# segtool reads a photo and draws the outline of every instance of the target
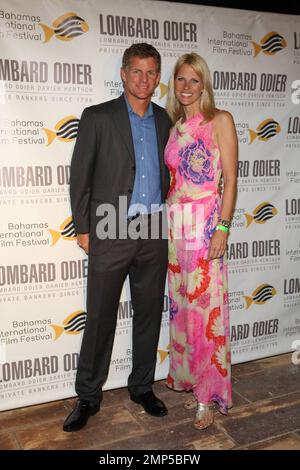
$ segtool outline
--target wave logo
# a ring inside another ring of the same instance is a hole
[[[272,56],[286,47],[287,47],[287,42],[284,37],[280,34],[276,32],[269,32],[261,39],[259,44],[253,41],[251,41],[254,48],[254,58],[261,52],[267,55]]]
[[[168,92],[168,86],[165,84],[161,82],[159,85],[160,95],[159,99],[163,99],[166,95]]]
[[[275,206],[268,202],[263,202],[257,206],[253,211],[252,214],[245,213],[246,221],[247,223],[246,228],[250,227],[249,226],[253,221],[258,224],[263,224],[273,217],[278,214],[278,210]]]
[[[72,216],[70,216],[60,225],[59,230],[48,229],[52,237],[52,245],[50,246],[54,246],[58,241],[61,238],[68,241],[72,241],[76,240],[76,234]]]
[[[272,118],[268,118],[259,124],[255,131],[251,129],[248,129],[249,133],[250,141],[249,143],[252,144],[252,143],[256,138],[261,141],[265,142],[269,140],[276,135],[281,132],[281,128],[279,123]]]
[[[168,356],[170,347],[170,345],[169,344],[166,348],[166,350],[160,349],[158,349],[158,350],[159,362],[160,360],[159,365],[160,365],[165,361]]]
[[[78,128],[79,124],[79,120],[76,116],[70,115],[60,120],[54,127],[54,131],[47,128],[43,128],[43,130],[46,134],[48,143],[47,144],[48,147],[56,138],[63,142],[72,142],[77,136]]]
[[[54,329],[55,336],[54,340],[57,340],[64,332],[69,335],[76,335],[80,333],[85,327],[87,314],[82,310],[77,310],[69,315],[63,320],[62,325],[51,324],[50,326]]]
[[[45,36],[44,43],[48,42],[54,35],[58,40],[66,41],[70,41],[88,31],[89,27],[85,20],[73,12],[68,12],[58,18],[52,23],[52,28],[42,23],[39,24],[43,30]]]
[[[263,305],[270,299],[276,295],[277,293],[276,289],[271,285],[267,283],[264,283],[259,286],[252,292],[251,296],[244,296],[244,298],[246,302],[246,309],[247,309],[253,304],[251,303],[258,305]]]

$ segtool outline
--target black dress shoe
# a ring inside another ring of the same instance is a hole
[[[166,407],[163,402],[154,395],[153,391],[149,391],[145,393],[140,395],[130,395],[131,400],[143,406],[144,410],[149,414],[156,417],[162,417],[168,414],[168,411]]]
[[[98,412],[100,408],[100,403],[92,405],[89,401],[83,400],[78,399],[73,410],[66,419],[63,426],[63,430],[66,432],[73,432],[79,430],[85,426],[90,416],[94,415]]]

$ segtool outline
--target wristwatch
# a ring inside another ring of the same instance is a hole
[[[231,224],[231,221],[229,220],[224,219],[220,219],[218,223],[219,224],[229,229]]]

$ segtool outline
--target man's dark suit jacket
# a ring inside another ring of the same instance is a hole
[[[124,95],[117,99],[93,106],[84,109],[80,122],[78,133],[71,164],[70,185],[71,204],[74,224],[76,232],[80,234],[90,233],[90,254],[100,254],[106,251],[106,243],[111,240],[99,240],[96,235],[96,226],[99,219],[96,215],[96,209],[100,203],[111,203],[118,211],[119,196],[127,196],[128,209],[133,189],[135,176],[135,156],[129,117]],[[171,121],[164,109],[152,102],[155,120],[160,164],[162,199],[164,203],[169,187],[169,174],[164,162],[164,149],[168,139]]]

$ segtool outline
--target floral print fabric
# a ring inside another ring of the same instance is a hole
[[[165,160],[171,175],[171,182],[167,201],[169,212],[169,257],[168,276],[170,307],[170,370],[166,381],[169,387],[179,391],[192,390],[199,403],[217,402],[222,412],[226,413],[231,404],[229,320],[227,280],[227,266],[225,257],[212,260],[207,259],[210,240],[215,230],[220,214],[220,198],[218,190],[222,170],[219,149],[212,139],[212,122],[204,123],[201,113],[184,122],[178,121],[171,133],[165,152]]]

